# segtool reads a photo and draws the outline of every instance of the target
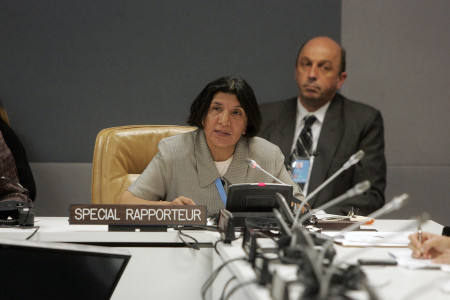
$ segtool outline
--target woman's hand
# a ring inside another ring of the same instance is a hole
[[[437,235],[426,232],[422,232],[422,244],[419,240],[418,233],[411,234],[408,238],[409,238],[410,242],[408,246],[413,252],[412,251],[412,256],[415,258],[422,258],[424,253],[422,251],[423,243],[428,240],[432,238],[438,237]]]
[[[177,198],[173,200],[174,201],[167,203],[170,205],[196,205],[196,204],[192,199],[182,196],[181,196]]]
[[[152,205],[196,205],[194,201],[192,199],[182,196],[179,197],[173,200],[172,202],[168,201],[156,201],[146,200],[139,198],[135,196],[130,192],[126,190],[119,200],[118,204],[131,204]]]
[[[433,259],[433,262],[450,264],[450,237],[436,235],[426,232],[422,232],[422,243],[419,242],[418,235],[417,233],[412,234],[409,236],[410,242],[408,246],[413,251],[411,255],[415,258]]]

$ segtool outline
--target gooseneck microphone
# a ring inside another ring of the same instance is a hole
[[[354,165],[360,161],[364,156],[365,154],[363,150],[359,150],[349,158],[347,162],[343,163],[345,164],[331,176],[326,180],[312,192],[309,194],[304,196],[306,196],[306,197],[302,203],[297,209],[296,214],[297,219],[299,217],[298,216],[305,204],[311,199],[326,186],[339,175],[350,167]]]
[[[258,164],[253,160],[249,158],[246,158],[246,161],[252,168],[257,169],[261,171],[276,181],[281,184],[285,184],[285,183],[281,181],[277,178],[265,170]]]
[[[378,217],[397,210],[406,204],[406,203],[409,198],[408,194],[404,193],[402,195],[395,197],[388,203],[387,203],[382,207],[371,214],[368,215],[367,218],[372,219],[378,218]],[[339,237],[350,231],[357,229],[361,225],[368,221],[363,220],[362,221],[356,222],[348,226],[341,230],[339,235],[334,237]],[[324,246],[324,250],[328,246],[328,247],[332,244],[334,240],[330,239]]]
[[[359,151],[352,155],[347,162],[343,165],[342,169],[345,170],[357,163],[363,158],[365,154],[363,150],[359,150]]]
[[[343,194],[337,197],[332,200],[327,202],[315,209],[311,210],[305,214],[299,219],[298,220],[298,216],[301,214],[297,214],[293,224],[293,228],[297,223],[302,224],[308,218],[316,212],[321,210],[325,210],[347,199],[363,193],[368,190],[371,186],[370,181],[366,180],[357,184],[352,188]]]
[[[374,219],[385,214],[395,211],[404,206],[409,198],[408,194],[404,193],[402,195],[395,197],[388,203],[368,216],[368,218]],[[363,220],[355,223],[341,230],[340,234],[328,240],[325,242],[316,262],[321,265],[324,260],[325,254],[327,250],[333,243],[335,238],[341,236],[350,231],[354,230],[367,221]],[[319,299],[326,299],[328,294],[331,281],[331,277],[333,273],[336,268],[332,267],[326,271],[323,277],[323,280],[320,285]]]
[[[371,187],[370,182],[367,180],[357,184],[352,188],[343,194],[329,201],[317,208],[313,210],[311,210],[306,213],[299,219],[300,214],[298,212],[295,216],[291,229],[292,231],[299,223],[300,225],[317,211],[320,210],[324,210],[337,204],[348,198],[361,194]],[[291,241],[291,246],[298,242],[294,237]]]
[[[4,180],[12,184],[17,187],[25,193],[28,198],[29,196],[29,191],[18,182],[14,180],[7,177],[1,176],[0,179]]]

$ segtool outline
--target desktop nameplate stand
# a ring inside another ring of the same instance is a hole
[[[156,205],[116,205],[112,204],[104,205],[95,205],[75,204],[70,206],[69,224],[105,224],[109,226],[108,231],[167,231],[168,226],[177,226],[181,225],[198,226],[205,226],[207,222],[207,207],[204,205],[188,206],[170,205],[166,206]]]

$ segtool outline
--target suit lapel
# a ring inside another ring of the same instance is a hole
[[[200,187],[205,188],[216,180],[220,176],[215,165],[208,147],[206,141],[204,131],[199,129],[196,133],[195,138],[194,147],[195,157],[197,164],[197,168]]]
[[[247,172],[249,167],[245,159],[248,157],[248,141],[246,137],[241,137],[236,146],[235,153],[234,151],[233,159],[224,177],[228,183],[226,184],[231,184],[242,183],[246,182],[246,178]]]
[[[215,165],[206,142],[205,136],[203,130],[198,130],[195,140],[195,156],[197,164],[198,175],[200,187],[204,188],[213,183],[220,176]],[[237,144],[233,157],[233,159],[224,177],[227,182],[226,187],[232,183],[245,183],[248,166],[245,160],[248,156],[248,142],[246,138],[242,137]]]
[[[324,182],[328,175],[331,165],[333,159],[342,137],[344,126],[342,110],[343,102],[340,95],[336,94],[336,96],[332,99],[329,107],[326,113],[322,126],[316,150],[317,154],[314,161],[313,168],[311,172],[311,176],[309,183],[308,191],[311,192],[323,182]],[[317,195],[312,199],[311,205],[318,196],[318,195]]]
[[[285,157],[285,164],[289,164],[291,150],[295,132],[296,121],[297,103],[297,98],[293,98],[286,102],[285,106],[278,117],[279,122],[276,123],[273,133],[270,138],[271,142],[279,146],[281,150]]]

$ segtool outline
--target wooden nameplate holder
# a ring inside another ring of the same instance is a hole
[[[70,208],[69,224],[98,224],[109,225],[109,231],[166,231],[168,226],[190,225],[191,226],[205,226],[207,222],[207,205],[197,205],[193,206],[187,205],[137,205],[101,204],[72,204]]]

